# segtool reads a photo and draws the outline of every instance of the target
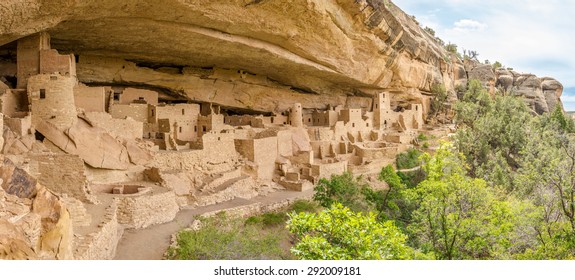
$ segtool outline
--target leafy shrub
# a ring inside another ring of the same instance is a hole
[[[316,214],[303,213],[290,215],[288,226],[289,231],[296,236],[297,244],[290,250],[298,259],[315,260],[357,260],[406,259],[414,258],[413,250],[406,245],[407,237],[390,221],[383,223],[378,222],[373,213],[366,214],[356,213],[336,202],[331,208]]]
[[[283,227],[276,230],[270,229],[266,231],[262,230],[261,226],[251,224],[257,222],[258,218],[248,219],[250,222],[235,218],[231,218],[224,216],[219,216],[214,218],[202,219],[202,229],[194,231],[185,230],[178,233],[177,238],[177,247],[168,249],[167,256],[169,259],[190,260],[223,260],[270,259],[290,259],[291,255],[282,250],[280,243],[282,236]],[[277,222],[277,217],[273,215],[267,218],[269,222]]]
[[[410,169],[416,167],[420,165],[420,162],[419,157],[424,153],[419,150],[412,148],[409,149],[409,150],[403,153],[398,154],[396,158],[396,163],[397,169]]]
[[[296,200],[290,207],[288,212],[297,212],[295,213],[307,212],[311,213],[312,212],[317,212],[317,211],[319,207],[315,202],[304,200]]]

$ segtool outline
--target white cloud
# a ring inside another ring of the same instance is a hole
[[[485,30],[488,26],[489,25],[474,20],[468,19],[463,19],[454,23],[454,27],[453,30],[457,32],[476,32]]]

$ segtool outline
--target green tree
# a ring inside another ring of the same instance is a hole
[[[567,133],[561,122],[555,119],[558,116],[544,116],[534,119],[528,132],[528,141],[523,150],[521,164],[516,181],[519,188],[518,193],[529,199],[543,211],[539,225],[536,229],[538,233],[539,248],[533,251],[529,258],[542,258],[565,259],[575,257],[575,135]]]
[[[371,213],[366,214],[354,212],[338,203],[334,203],[330,208],[316,214],[303,213],[290,215],[290,219],[287,224],[288,230],[294,235],[297,242],[291,249],[292,254],[300,259],[311,260],[378,260],[409,259],[414,257],[414,251],[406,245],[407,237],[396,227],[392,221],[381,223],[377,220],[375,214]]]
[[[446,89],[444,85],[442,84],[434,84],[431,89],[432,93],[434,97],[431,102],[430,109],[430,116],[437,117],[437,115],[441,113],[445,113],[446,108],[445,104],[447,103],[448,99],[448,94]]]
[[[460,126],[455,138],[455,144],[459,151],[463,153],[470,168],[470,174],[474,177],[484,178],[492,185],[501,185],[510,189],[514,189],[513,172],[519,168],[520,153],[527,140],[526,131],[532,118],[529,110],[523,101],[519,98],[511,96],[497,96],[493,101],[477,81],[470,81],[470,87],[462,101],[456,104],[457,119]]]
[[[509,218],[514,210],[503,200],[498,199],[498,193],[488,185],[484,180],[467,177],[464,157],[454,151],[453,146],[448,143],[443,143],[434,156],[424,155],[425,164],[424,169],[428,176],[426,180],[419,184],[415,189],[407,190],[406,195],[417,205],[416,209],[412,214],[412,222],[408,227],[409,232],[423,251],[433,253],[437,259],[486,259],[498,257],[506,258],[510,256],[504,253],[513,245],[509,240],[513,233],[517,232],[518,224]]]
[[[314,189],[315,191],[313,199],[322,206],[328,208],[335,203],[340,203],[354,211],[368,211],[374,209],[373,202],[365,200],[365,189],[370,187],[359,180],[350,173],[347,172],[341,175],[332,175],[329,180],[324,178],[320,179]]]

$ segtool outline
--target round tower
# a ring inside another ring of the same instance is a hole
[[[33,127],[41,120],[52,123],[61,130],[64,130],[71,127],[77,119],[77,114],[74,99],[74,88],[77,83],[76,77],[58,75],[60,74],[41,74],[30,77],[28,81],[28,95],[31,107],[32,119]]]
[[[302,105],[299,103],[295,103],[292,108],[290,114],[290,122],[291,126],[298,127],[303,127],[303,116]]]

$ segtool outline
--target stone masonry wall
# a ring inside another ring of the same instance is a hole
[[[172,221],[179,210],[179,206],[177,205],[175,195],[173,191],[159,191],[155,190],[154,193],[150,193],[142,195],[123,195],[118,198],[118,222],[130,228],[144,228],[154,224],[157,224]]]
[[[92,203],[95,199],[92,195],[88,193],[88,189],[86,183],[86,177],[84,171],[84,161],[77,156],[73,155],[59,154],[51,155],[35,155],[30,158],[37,163],[30,165],[30,172],[36,176],[41,184],[53,192],[60,194],[66,194],[79,200],[85,203]]]
[[[105,220],[98,225],[99,231],[79,238],[76,240],[77,244],[75,254],[75,259],[80,260],[108,260],[113,259],[117,245],[121,236],[121,229],[119,226],[117,219],[117,204],[115,200],[106,210],[105,215]]]

